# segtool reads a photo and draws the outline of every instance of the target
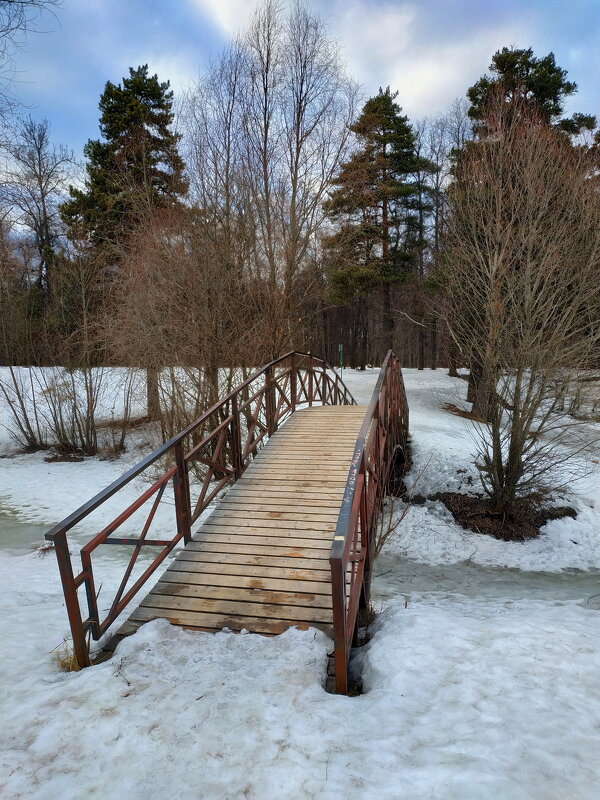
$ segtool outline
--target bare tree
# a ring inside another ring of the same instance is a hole
[[[9,209],[14,222],[31,233],[37,255],[36,284],[48,294],[51,288],[51,263],[62,233],[62,228],[58,208],[66,195],[68,183],[72,176],[75,162],[73,154],[65,146],[53,144],[50,139],[50,125],[46,119],[38,122],[29,117],[18,123],[5,148],[6,166],[0,190],[0,194],[3,204]]]
[[[23,47],[28,33],[39,29],[39,24],[45,13],[61,5],[61,0],[0,0],[0,116],[6,115],[8,111],[13,110],[18,104],[10,92],[10,86],[15,76],[15,64],[14,59],[16,51]]]
[[[448,324],[463,356],[477,376],[477,396],[473,411],[488,422],[477,426],[477,461],[483,486],[498,513],[511,513],[521,497],[531,497],[558,480],[554,470],[582,444],[573,438],[573,419],[561,412],[561,397],[581,374],[599,367],[600,325],[598,318],[598,288],[600,276],[600,199],[583,154],[522,103],[507,104],[494,97],[487,111],[488,137],[468,147],[459,160],[456,179],[449,194],[450,212],[445,247],[445,273],[451,304]]]
[[[322,200],[346,148],[356,95],[356,86],[344,75],[335,47],[324,31],[320,20],[298,2],[286,13],[278,3],[268,0],[257,8],[247,32],[216,61],[190,96],[184,113],[191,184],[202,207],[228,235],[232,279],[250,279],[257,290],[253,294],[256,315],[268,326],[273,355],[290,346],[298,330],[297,321],[308,298],[317,292],[318,278],[306,279],[316,263],[317,234],[323,221]]]

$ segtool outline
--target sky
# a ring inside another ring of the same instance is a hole
[[[557,62],[579,86],[578,94],[569,100],[567,112],[600,113],[600,0],[413,0],[306,0],[310,8],[318,13],[330,35],[337,40],[349,73],[361,83],[366,97],[387,85],[399,92],[398,101],[411,120],[443,113],[456,97],[464,97],[467,88],[486,72],[494,52],[503,46],[532,47],[538,57],[554,51]],[[70,146],[79,157],[88,138],[98,138],[98,100],[107,80],[119,83],[130,67],[146,63],[163,80],[169,80],[176,94],[200,76],[209,61],[242,28],[252,13],[255,0],[64,0],[53,16],[47,13],[16,55],[14,93],[33,117],[50,119],[53,140]]]

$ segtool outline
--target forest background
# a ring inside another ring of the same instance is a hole
[[[103,367],[118,366],[146,372],[147,416],[160,419],[165,437],[213,402],[242,373],[293,348],[323,355],[332,363],[359,368],[378,363],[392,346],[406,367],[481,370],[482,350],[453,333],[456,272],[443,261],[460,158],[490,138],[484,118],[495,93],[508,104],[525,99],[524,113],[538,113],[540,126],[559,131],[566,146],[584,157],[594,175],[598,145],[595,117],[586,114],[564,115],[565,102],[578,89],[552,56],[510,46],[497,50],[486,74],[441,116],[409,121],[392,86],[367,99],[345,69],[338,47],[317,15],[300,2],[287,7],[268,1],[257,6],[247,27],[213,60],[196,83],[175,97],[166,75],[153,75],[145,65],[132,66],[119,83],[107,82],[99,103],[100,138],[87,141],[83,160],[53,140],[50,121],[33,119],[8,91],[3,91],[0,271],[0,362],[9,366],[66,368],[67,375],[13,370],[0,387],[14,415],[21,443],[30,448],[47,446],[50,437],[26,407],[32,381],[49,401],[54,438],[66,450],[95,453],[99,444],[94,421]],[[29,11],[60,12],[59,3],[17,3],[32,25]],[[16,44],[8,22],[3,59],[7,63]],[[464,279],[474,276],[463,259]],[[479,395],[475,407],[487,416]]]

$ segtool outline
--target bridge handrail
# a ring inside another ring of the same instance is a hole
[[[390,471],[399,447],[405,455],[408,432],[409,411],[398,357],[390,349],[384,360],[355,445],[330,554],[332,585],[333,620],[336,692],[346,694],[348,689],[347,671],[349,654],[356,628],[359,606],[368,607],[371,571],[375,542],[376,523],[383,504]]]
[[[89,665],[87,637],[99,639],[167,556],[180,541],[188,542],[191,538],[191,525],[225,485],[238,480],[262,441],[274,433],[279,422],[302,405],[355,404],[354,398],[332,367],[322,358],[300,351],[291,351],[260,368],[179,433],[158,448],[50,530],[44,537],[54,543],[73,640],[74,654],[79,666]],[[176,462],[127,508],[100,531],[80,550],[82,569],[75,575],[66,533],[148,468],[173,450]],[[100,621],[92,562],[92,552],[103,543],[133,546],[133,553],[106,618]],[[168,540],[146,538],[166,487],[173,481],[177,533]],[[154,495],[155,498],[139,538],[116,538],[111,535]],[[142,547],[148,545],[159,546],[160,552],[126,592],[126,587]],[[189,467],[192,461],[201,461],[207,469],[194,510],[191,506]],[[78,591],[83,584],[86,591],[88,614],[86,620],[82,617]],[[202,440],[193,444],[188,453],[184,451],[184,441],[198,430],[203,432]],[[215,415],[219,421],[206,433],[203,428]],[[247,391],[262,375],[265,379],[256,390]],[[202,451],[210,447],[213,451],[203,458]]]

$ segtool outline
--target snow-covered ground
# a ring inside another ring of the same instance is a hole
[[[1,656],[0,797],[45,800],[96,797],[118,800],[144,798],[290,798],[390,798],[596,800],[600,783],[600,469],[573,486],[566,500],[578,510],[578,518],[550,522],[538,540],[512,545],[460,530],[439,502],[412,507],[376,564],[375,604],[382,609],[371,642],[357,653],[353,665],[363,676],[365,693],[355,699],[327,695],[322,687],[329,640],[319,631],[290,631],[274,640],[254,635],[191,633],[155,621],[121,644],[112,660],[79,673],[60,673],[49,655],[67,629],[54,555],[40,558],[26,552],[29,542],[125,469],[127,462],[47,463],[38,454],[0,459],[0,646]],[[469,422],[441,409],[467,386],[438,372],[406,370],[405,377],[411,411],[415,477],[424,469],[416,492],[468,489],[477,476],[469,460]],[[367,402],[378,371],[344,372],[344,379],[359,402]],[[103,565],[109,577],[118,560],[105,558]],[[170,524],[168,502],[163,524]]]

